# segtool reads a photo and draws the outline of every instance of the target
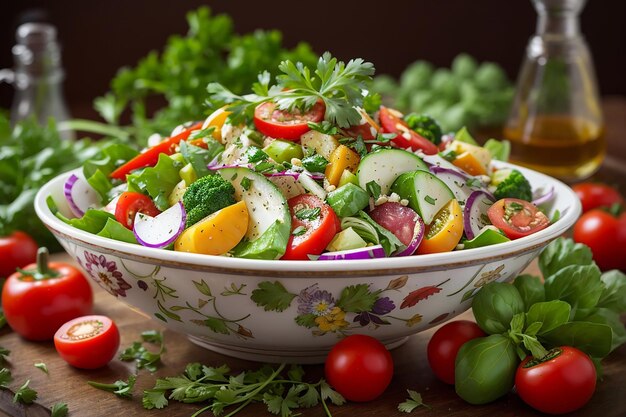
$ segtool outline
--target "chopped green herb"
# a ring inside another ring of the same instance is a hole
[[[165,351],[163,336],[161,332],[153,331],[146,331],[142,333],[142,341],[136,341],[129,347],[123,350],[119,356],[119,359],[123,361],[135,361],[137,369],[145,368],[151,372],[155,372],[160,364],[161,356]],[[149,352],[143,344],[144,342],[154,344],[160,345],[160,348],[158,352]]]
[[[328,121],[324,120],[320,123],[310,122],[307,123],[309,127],[310,128],[321,133],[329,135],[335,135],[339,133],[339,129],[333,124]]]
[[[0,369],[0,387],[4,388],[8,388],[9,383],[12,381],[12,376],[10,370],[7,368],[4,368]]]
[[[465,185],[471,188],[474,187],[482,187],[482,183],[479,179],[474,177],[471,177],[466,180]]]
[[[299,226],[295,228],[292,233],[293,236],[299,236],[303,235],[307,232],[307,228],[303,226]]]
[[[68,414],[68,407],[66,403],[55,403],[52,408],[51,411],[51,417],[66,417]]]
[[[311,221],[317,219],[320,215],[321,211],[321,207],[317,207],[313,208],[306,208],[298,210],[295,214],[295,217],[300,220],[307,220]]]
[[[436,199],[429,195],[426,195],[424,199],[426,202],[432,205],[435,205],[436,203]]]
[[[38,395],[37,391],[34,390],[29,387],[30,380],[27,380],[17,391],[14,396],[13,401],[15,403],[31,404],[37,399]]]
[[[212,135],[215,130],[215,126],[210,126],[210,127],[192,132],[189,137],[188,140],[200,139],[205,138],[212,137]]]
[[[92,381],[88,381],[88,384],[93,387],[96,388],[113,393],[119,397],[124,398],[132,398],[132,390],[134,387],[136,380],[136,376],[131,374],[127,381],[119,380],[109,384],[105,383],[101,383]]]
[[[4,363],[6,361],[7,357],[10,353],[10,350],[3,347],[0,347],[0,363]]]
[[[366,190],[369,194],[374,200],[378,199],[381,195],[381,188],[379,184],[373,180],[366,184]]]
[[[411,390],[407,390],[409,397],[404,402],[400,403],[397,407],[399,411],[407,413],[411,413],[415,408],[422,406],[427,408],[431,408],[431,407],[423,403],[422,399],[421,394],[415,391]]]
[[[249,178],[247,177],[243,177],[240,183],[242,188],[246,191],[247,191],[251,188],[252,182],[253,181]]]
[[[441,151],[439,155],[446,160],[450,162],[453,162],[458,156],[458,155],[454,150],[450,149],[443,152],[442,153]]]
[[[35,363],[34,366],[35,367],[40,370],[47,374],[49,373],[48,370],[47,366],[46,364],[42,362],[37,362],[39,363]]]

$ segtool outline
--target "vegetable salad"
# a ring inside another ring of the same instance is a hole
[[[123,144],[111,144],[83,166],[82,173],[72,175],[65,184],[65,196],[74,215],[71,219],[60,213],[51,197],[47,203],[59,218],[75,227],[105,237],[146,246],[193,253],[260,259],[313,260],[359,259],[426,254],[481,247],[520,238],[547,227],[550,221],[537,206],[553,198],[550,192],[533,200],[532,186],[520,171],[508,169],[493,170],[491,159],[507,159],[508,143],[490,140],[481,148],[466,129],[445,135],[436,120],[426,114],[405,114],[381,105],[379,96],[367,92],[375,67],[359,58],[344,63],[325,53],[314,68],[286,60],[281,63],[274,83],[268,72],[260,74],[249,95],[237,95],[218,83],[208,84],[211,101],[223,103],[205,121],[178,126],[168,138],[153,137],[151,146],[140,153]]]

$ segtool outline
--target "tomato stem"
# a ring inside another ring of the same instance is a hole
[[[560,356],[563,351],[561,348],[557,347],[552,349],[546,353],[546,355],[540,358],[534,357],[525,364],[522,366],[525,368],[530,368],[532,367],[548,361]]]
[[[59,272],[49,267],[49,252],[46,247],[42,247],[37,250],[36,267],[33,271],[32,269],[27,270],[18,268],[17,271],[21,273],[22,277],[29,277],[30,279],[39,280],[54,278],[59,276]]]

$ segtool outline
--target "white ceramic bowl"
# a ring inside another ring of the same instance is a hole
[[[467,310],[476,291],[487,282],[511,280],[530,263],[544,246],[567,230],[577,219],[581,210],[579,200],[570,188],[557,180],[531,170],[516,167],[526,175],[534,188],[554,187],[556,195],[550,211],[560,210],[561,218],[548,228],[526,237],[503,244],[463,251],[406,257],[352,261],[270,261],[211,256],[153,249],[100,237],[74,228],[57,219],[47,207],[45,199],[51,195],[62,212],[69,216],[69,209],[63,196],[63,184],[72,173],[61,174],[41,188],[35,200],[36,212],[66,250],[83,268],[88,275],[113,296],[163,323],[172,330],[184,333],[195,343],[227,355],[258,361],[312,363],[323,362],[327,351],[343,336],[358,333],[376,337],[390,348],[400,345],[411,335],[441,323]]]

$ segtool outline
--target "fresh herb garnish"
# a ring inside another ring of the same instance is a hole
[[[211,138],[213,133],[215,130],[215,126],[209,126],[209,127],[195,131],[192,132],[189,137],[188,140],[200,139],[207,138]]]
[[[279,109],[292,112],[308,110],[321,99],[325,105],[325,120],[342,128],[358,124],[362,117],[354,107],[360,107],[363,103],[362,91],[366,89],[368,83],[374,73],[374,65],[359,58],[350,60],[347,64],[334,58],[327,51],[318,61],[314,71],[300,62],[295,63],[289,60],[282,61],[278,67],[281,73],[276,78],[277,84],[270,86],[271,77],[267,71],[259,75],[258,82],[253,85],[254,94],[237,95],[219,83],[210,83],[207,88],[212,100],[230,104],[227,109],[233,113],[228,117],[235,123],[242,122],[260,104],[272,100]]]
[[[321,207],[317,207],[313,208],[304,208],[299,210],[295,212],[295,217],[300,220],[306,220],[311,221],[317,219],[320,215],[321,211]]]
[[[68,414],[68,407],[66,403],[55,403],[52,408],[51,411],[51,417],[66,417]]]
[[[39,362],[34,364],[34,367],[41,370],[42,371],[47,374],[49,373],[48,370],[47,366],[46,364],[42,362]]]
[[[145,331],[141,334],[142,340],[134,342],[131,346],[123,350],[119,356],[119,359],[123,361],[135,361],[137,370],[144,368],[151,372],[155,372],[160,364],[161,356],[165,351],[163,336],[162,332],[151,330],[149,331]],[[152,352],[147,350],[143,343],[149,343],[159,345],[159,352]]]
[[[329,135],[335,135],[339,133],[338,127],[331,122],[324,120],[320,123],[310,122],[307,123],[310,128],[321,133]]]
[[[127,381],[118,380],[113,383],[101,383],[93,381],[88,381],[89,385],[95,388],[113,393],[119,397],[124,398],[131,398],[133,389],[136,381],[136,376],[131,374]]]
[[[12,376],[10,370],[7,368],[4,368],[0,369],[0,387],[4,388],[8,388],[9,384],[12,380]]]
[[[292,233],[293,236],[299,236],[303,235],[307,232],[307,228],[303,226],[299,226],[295,228]]]
[[[415,409],[422,406],[430,409],[431,407],[428,405],[423,403],[422,399],[421,394],[415,391],[411,390],[407,390],[409,397],[403,402],[397,405],[398,410],[405,413],[411,413]]]
[[[241,180],[240,184],[242,188],[246,191],[248,191],[250,188],[252,184],[252,180],[250,178],[246,177],[245,177]]]
[[[372,180],[373,181],[369,181],[366,185],[366,190],[373,199],[376,200],[381,196],[381,192],[382,190],[380,186],[376,181]]]
[[[429,195],[426,195],[424,198],[424,200],[428,203],[432,205],[435,205],[436,203],[436,199]]]
[[[9,354],[10,354],[10,350],[3,347],[0,347],[0,363],[2,363],[6,362],[6,360]]]
[[[27,380],[16,392],[14,396],[13,401],[15,403],[31,404],[37,399],[38,395],[37,391],[36,391],[29,387],[30,381],[31,380]]]
[[[324,172],[327,165],[328,165],[328,161],[321,155],[316,153],[312,155],[304,157],[301,162],[303,167],[307,170],[311,172]]]
[[[457,152],[451,149],[449,149],[447,150],[439,153],[439,154],[441,157],[449,162],[453,162],[458,156]]]

